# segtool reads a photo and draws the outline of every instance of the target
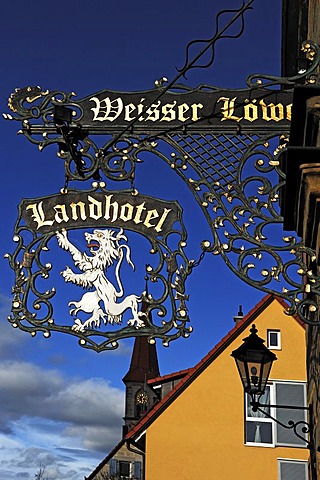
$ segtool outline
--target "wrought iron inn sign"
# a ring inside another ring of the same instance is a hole
[[[75,94],[32,87],[17,89],[9,99],[10,113],[3,114],[6,119],[21,121],[20,133],[42,150],[52,144],[58,145],[58,156],[64,160],[66,182],[60,192],[46,197],[21,200],[14,234],[15,252],[7,255],[15,276],[10,324],[34,335],[40,330],[47,338],[53,330],[78,336],[80,345],[100,351],[117,347],[119,338],[146,335],[151,343],[160,337],[164,345],[181,336],[186,338],[192,330],[187,307],[186,280],[206,254],[220,255],[231,270],[249,285],[285,298],[289,304],[288,314],[296,312],[308,323],[317,304],[308,295],[319,291],[319,279],[307,266],[306,258],[314,259],[314,252],[306,248],[293,235],[284,236],[278,203],[285,180],[280,163],[281,153],[285,147],[290,126],[293,87],[297,81],[312,81],[312,74],[319,62],[318,46],[306,41],[302,47],[309,60],[309,69],[293,78],[282,78],[254,75],[248,77],[246,89],[228,90],[204,85],[191,89],[174,81],[165,85],[165,79],[157,80],[155,89],[141,92],[120,92],[104,90],[75,101]],[[139,159],[142,152],[152,152],[165,162],[190,189],[210,228],[212,238],[201,241],[199,261],[187,259],[187,233],[182,220],[182,209],[177,201],[168,201],[141,194],[135,187],[135,171],[143,166]],[[56,296],[65,291],[63,286],[44,288],[44,282],[50,283],[53,265],[50,260],[50,250],[74,263],[61,271],[68,298],[64,301],[68,309],[63,322],[56,318],[53,305]],[[143,274],[144,288],[134,281],[135,290],[125,295],[123,286],[124,272],[135,268],[134,257],[138,254],[130,240],[138,234],[149,244],[145,270]],[[89,189],[68,188],[71,181],[92,182]],[[233,22],[241,19],[252,0],[236,12]],[[104,177],[112,184],[121,181],[124,188],[107,189]],[[212,48],[221,35],[218,24],[217,32],[208,43]],[[188,58],[181,74],[196,66]],[[89,289],[82,296],[78,287]],[[306,275],[307,281],[302,285],[301,275]]]
[[[15,254],[10,259],[16,273],[14,292],[12,324],[35,334],[37,330],[42,330],[45,336],[50,336],[50,330],[64,331],[79,336],[81,345],[100,350],[117,347],[117,339],[139,333],[148,333],[150,341],[154,341],[153,335],[164,337],[174,327],[178,331],[169,338],[182,335],[188,336],[191,328],[186,325],[187,313],[185,306],[184,282],[191,270],[184,252],[186,244],[186,232],[182,222],[182,210],[178,203],[122,191],[107,191],[101,181],[88,191],[72,191],[34,199],[24,199],[19,206],[19,217],[16,225],[14,239],[18,244]],[[72,327],[62,327],[54,322],[52,300],[56,292],[55,288],[42,292],[38,286],[39,278],[48,279],[53,265],[44,260],[49,251],[48,242],[56,242],[57,246],[66,251],[74,263],[74,270],[68,266],[60,273],[65,281],[89,290],[78,300],[69,300],[70,314],[75,319]],[[146,265],[146,276],[153,282],[161,279],[164,288],[158,297],[152,296],[151,290],[125,296],[121,275],[124,262],[134,269],[131,251],[124,229],[134,231],[146,237],[150,245],[150,254],[157,259],[155,266]],[[83,251],[72,243],[68,233],[76,229],[84,229],[85,241]],[[161,318],[161,327],[154,324],[146,306],[151,303]],[[174,321],[165,319],[167,309],[163,306],[170,297]],[[101,325],[119,327],[107,333],[97,331]],[[177,238],[176,249],[169,247],[167,239],[173,236]],[[105,338],[101,345],[89,338],[91,334],[99,338],[100,334]],[[46,314],[39,319],[35,311],[45,308]],[[123,326],[123,315],[127,311],[131,314]],[[115,273],[112,280],[110,272],[114,266]],[[24,244],[25,236],[29,238],[28,246]],[[79,312],[87,318],[81,322]],[[180,270],[177,264],[177,257],[180,262]],[[179,307],[174,306],[179,299]],[[31,302],[32,311],[28,308]]]

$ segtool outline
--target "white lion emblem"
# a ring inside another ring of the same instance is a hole
[[[72,330],[83,332],[87,328],[94,326],[99,327],[102,319],[104,323],[115,323],[120,324],[122,320],[122,315],[127,309],[131,309],[133,318],[128,321],[128,325],[140,328],[144,326],[144,322],[140,317],[146,315],[138,310],[138,303],[142,299],[138,296],[133,294],[126,297],[118,304],[117,301],[124,293],[119,273],[125,250],[127,263],[134,269],[134,265],[130,258],[130,249],[128,245],[118,243],[122,240],[128,241],[121,228],[117,234],[111,230],[94,230],[93,234],[85,233],[85,237],[92,256],[82,253],[69,241],[66,230],[64,229],[60,232],[56,232],[58,243],[61,248],[70,252],[76,265],[83,273],[74,273],[68,265],[61,273],[66,282],[71,282],[85,288],[95,287],[94,291],[85,292],[80,301],[72,301],[67,305],[74,307],[70,309],[70,314],[75,316],[80,311],[91,314],[90,318],[82,323],[80,319],[76,318]],[[119,292],[107,278],[105,274],[106,268],[112,265],[116,260],[115,275],[119,288]],[[103,310],[100,305],[101,301],[105,309]]]

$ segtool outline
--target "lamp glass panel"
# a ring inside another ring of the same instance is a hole
[[[246,363],[238,359],[236,359],[236,362],[240,376],[242,382],[245,389],[246,390],[248,386],[248,377],[246,367]]]
[[[273,362],[269,360],[268,361],[264,361],[266,362],[261,366],[261,386],[262,390],[264,390],[267,383],[272,365]]]
[[[261,384],[262,383],[261,379],[261,375],[263,371],[263,367],[261,363],[255,362],[248,362],[248,371],[249,375],[248,384],[249,392],[254,393],[262,393]]]

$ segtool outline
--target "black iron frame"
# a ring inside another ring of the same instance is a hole
[[[111,182],[125,182],[135,194],[135,172],[141,162],[139,156],[142,152],[152,152],[165,162],[186,183],[203,213],[212,233],[212,239],[202,241],[200,259],[207,253],[221,256],[227,265],[241,280],[265,292],[278,295],[288,302],[287,314],[297,313],[303,321],[312,325],[316,325],[317,297],[320,293],[320,279],[312,265],[316,262],[314,250],[305,247],[294,235],[284,235],[281,229],[283,220],[279,212],[278,202],[286,178],[281,169],[281,154],[287,145],[289,129],[280,125],[242,128],[236,124],[227,128],[213,130],[209,127],[193,125],[192,131],[188,124],[163,131],[148,127],[144,130],[138,123],[144,110],[123,129],[111,131],[103,126],[81,125],[82,112],[81,101],[74,101],[74,92],[44,91],[38,86],[15,90],[9,100],[9,107],[13,114],[3,114],[6,119],[22,121],[22,129],[18,131],[41,150],[53,144],[59,145],[58,156],[64,161],[65,182],[61,192],[68,193],[70,181],[94,180],[93,190],[104,189],[103,175]],[[174,79],[165,86],[166,78],[156,82],[157,94],[153,99],[159,99],[167,92],[219,92],[220,88],[203,85],[194,90],[176,82],[192,68],[206,68],[214,62],[216,41],[225,38],[229,27],[239,20],[239,32],[230,38],[238,38],[244,30],[244,14],[255,0],[250,0],[237,10],[220,12],[217,17],[215,33],[211,39],[191,41],[187,47],[185,64]],[[301,46],[309,65],[304,73],[285,78],[258,74],[249,75],[247,81],[249,97],[256,90],[276,91],[280,88],[290,90],[298,83],[315,81],[313,75],[320,62],[319,46],[306,40]],[[9,319],[14,326],[21,326],[26,317],[24,306],[26,277],[21,274],[24,267],[17,259],[21,251],[30,256],[32,244],[25,245],[20,233],[21,227],[18,221],[14,232],[18,245],[14,255],[6,255],[16,275],[12,315]],[[49,336],[52,329],[71,333],[68,328],[52,323],[51,310],[45,320],[37,323],[36,314],[27,315],[27,320],[32,322],[32,332],[39,330]],[[181,286],[182,304],[174,312],[171,322],[175,323],[180,308],[185,309],[184,281],[197,263],[186,262]],[[79,342],[84,346],[99,350],[111,347],[108,342],[98,346],[87,339],[92,332],[88,332]],[[267,230],[277,226],[280,237],[276,242],[269,240]],[[189,61],[189,48],[196,44],[203,48],[193,59]],[[210,61],[203,66],[197,62],[209,48],[212,53]],[[53,291],[44,295],[40,293],[35,305],[46,301],[54,295]],[[226,25],[219,25],[225,12],[235,15]],[[32,291],[36,275],[29,268],[27,277]],[[106,135],[107,141],[101,146],[91,137]],[[136,334],[133,330],[120,333],[119,338]],[[165,332],[161,338],[166,345],[170,339]],[[48,275],[48,271],[40,267],[41,274]],[[252,274],[259,265],[260,274]],[[114,339],[112,349],[118,345]],[[42,263],[36,254],[38,265]],[[172,152],[167,155],[168,145]]]

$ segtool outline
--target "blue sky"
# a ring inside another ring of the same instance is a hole
[[[10,312],[13,275],[2,255],[13,251],[15,246],[12,240],[18,205],[22,199],[57,193],[63,185],[64,175],[62,161],[57,158],[54,146],[41,152],[24,138],[15,134],[20,127],[18,122],[0,120],[1,191],[0,216],[2,222],[0,296],[0,398],[2,409],[0,424],[0,480],[15,478],[33,478],[40,464],[45,465],[50,480],[83,479],[120,439],[124,399],[123,377],[129,368],[132,340],[124,341],[116,351],[97,354],[79,347],[75,338],[56,334],[49,339],[41,337],[31,338],[29,334],[12,329],[6,319]],[[7,100],[16,87],[39,85],[44,89],[77,92],[77,99],[106,88],[121,91],[135,91],[153,88],[155,80],[164,76],[171,80],[176,76],[176,68],[184,64],[186,44],[192,39],[209,38],[214,30],[216,12],[224,8],[238,8],[242,1],[177,0],[150,2],[143,0],[104,1],[50,2],[17,0],[13,2],[3,2],[0,23],[0,100],[1,112],[8,112]],[[192,366],[206,354],[233,325],[233,317],[242,303],[245,313],[261,299],[264,294],[247,286],[228,271],[219,257],[207,256],[187,281],[187,290],[190,295],[189,312],[194,331],[188,339],[179,339],[166,349],[159,342],[158,353],[161,373],[165,374]],[[203,83],[229,88],[244,88],[246,75],[257,72],[280,74],[280,2],[255,0],[252,11],[247,12],[245,34],[238,40],[225,39],[216,45],[216,63],[208,70],[194,70],[187,75],[186,85],[193,86]],[[178,199],[184,210],[184,221],[190,233],[191,253],[198,257],[200,241],[209,237],[209,230],[198,206],[185,186],[159,161],[147,159],[140,170],[138,179],[140,192],[169,200]],[[61,262],[68,261],[66,252],[61,252]]]

